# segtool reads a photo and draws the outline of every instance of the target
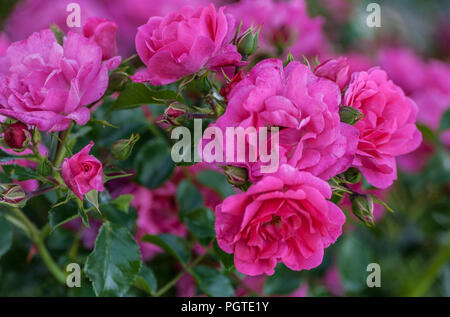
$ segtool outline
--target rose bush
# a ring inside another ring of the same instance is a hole
[[[103,296],[335,296],[352,295],[413,296],[446,294],[445,266],[448,259],[449,153],[449,65],[444,48],[431,34],[421,37],[420,49],[402,45],[388,17],[383,17],[383,28],[374,28],[371,33],[357,32],[361,26],[356,16],[365,10],[360,4],[325,0],[307,2],[302,0],[210,1],[152,0],[114,1],[106,0],[78,1],[81,15],[67,7],[70,1],[22,0],[0,7],[0,182],[0,295]],[[382,265],[383,287],[367,288],[368,263]],[[68,270],[74,262],[83,267],[79,287],[66,287]],[[435,30],[443,34],[443,23]],[[254,158],[247,149],[257,150]]]

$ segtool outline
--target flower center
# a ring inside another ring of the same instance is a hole
[[[91,168],[90,164],[85,163],[81,163],[82,170],[86,173],[88,173],[91,169]]]
[[[281,226],[281,217],[277,215],[272,215],[272,217],[271,221],[266,224],[269,225],[275,225],[279,230]]]

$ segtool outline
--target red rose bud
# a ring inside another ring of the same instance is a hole
[[[22,207],[25,205],[26,201],[26,194],[20,185],[14,184],[1,184],[0,187],[1,192],[0,195],[0,202],[7,205],[14,207]]]
[[[163,121],[167,122],[173,126],[178,126],[183,124],[186,118],[186,109],[183,104],[174,103],[169,106],[165,109],[163,117]]]
[[[16,122],[7,127],[7,128],[4,132],[4,139],[7,146],[16,151],[20,152],[26,149],[31,139],[31,134],[28,130],[28,127],[24,123],[20,122]]]
[[[230,82],[229,82],[223,86],[222,87],[220,90],[220,94],[224,97],[225,101],[228,102],[228,96],[231,91],[234,87],[238,83],[244,78],[244,73],[242,69],[240,69],[233,77]]]

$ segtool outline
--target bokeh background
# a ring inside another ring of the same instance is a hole
[[[376,227],[368,228],[347,212],[347,222],[342,237],[326,251],[324,260],[320,267],[310,271],[293,272],[280,265],[274,276],[249,278],[239,275],[240,283],[235,291],[238,296],[266,295],[289,296],[450,296],[450,35],[450,2],[445,0],[424,1],[416,0],[375,1],[381,6],[381,27],[369,28],[366,23],[368,1],[346,0],[276,1],[254,0],[237,2],[214,0],[215,5],[224,5],[248,26],[252,23],[262,26],[259,57],[285,56],[290,52],[298,59],[306,58],[323,60],[340,55],[347,56],[353,72],[380,64],[392,78],[419,106],[418,125],[424,136],[423,145],[414,152],[398,159],[398,181],[389,190],[379,191],[363,185],[364,189],[386,200],[396,212],[390,214],[381,206],[375,206]],[[162,15],[185,4],[196,6],[212,2],[205,0],[178,1],[134,0],[94,0],[72,1],[28,0],[22,1],[0,0],[0,56],[7,43],[24,39],[33,32],[45,28],[54,23],[66,31],[67,3],[74,2],[80,3],[82,22],[92,15],[114,20],[118,25],[118,52],[125,58],[134,53],[134,36],[137,28],[153,15]],[[57,284],[42,265],[29,241],[19,234],[15,234],[13,247],[0,261],[0,296],[93,296],[92,290],[87,286],[80,289],[69,289]],[[133,131],[140,131],[144,140],[152,136],[141,108],[110,115],[100,108],[96,113],[97,118],[107,120],[122,129],[93,128],[81,138],[98,140],[98,147],[106,147],[115,140],[127,136]],[[61,264],[73,259],[83,261],[92,248],[97,229],[94,224],[90,230],[85,232],[68,227],[58,229],[48,237],[49,248]],[[162,285],[174,275],[178,269],[166,254],[158,254],[149,260]],[[161,202],[152,213],[177,209],[171,183],[148,191]],[[39,224],[46,219],[52,197],[41,196],[27,205],[27,213]],[[186,275],[168,295],[194,296],[198,291],[190,277]],[[378,263],[381,268],[381,288],[368,288],[366,284],[368,263]],[[120,221],[135,231],[140,205],[135,205],[135,211]],[[139,290],[131,289],[129,295],[142,295]],[[157,113],[151,105],[148,110]]]

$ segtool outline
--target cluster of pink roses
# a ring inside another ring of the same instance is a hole
[[[385,71],[378,67],[356,72],[344,57],[325,61],[314,68],[296,61],[291,61],[284,65],[282,60],[274,58],[262,60],[246,73],[240,68],[244,64],[233,39],[237,28],[236,18],[244,17],[245,23],[271,21],[262,33],[262,47],[270,50],[274,45],[296,43],[290,47],[294,54],[322,54],[325,50],[321,34],[322,19],[309,19],[303,0],[289,3],[263,1],[258,3],[260,10],[254,8],[250,0],[229,6],[229,12],[222,6],[217,11],[213,4],[196,9],[188,7],[169,13],[163,17],[153,16],[137,30],[135,41],[137,53],[146,67],[130,77],[134,82],[166,85],[203,70],[224,71],[236,70],[232,81],[221,91],[226,102],[226,110],[213,125],[224,131],[229,127],[256,128],[279,127],[279,169],[267,175],[261,172],[262,160],[229,163],[246,169],[251,185],[246,191],[229,197],[215,207],[217,243],[225,252],[234,253],[234,263],[239,272],[249,275],[273,274],[277,263],[282,262],[292,270],[312,269],[321,263],[325,249],[341,235],[345,216],[338,206],[331,202],[332,190],[327,181],[352,167],[357,168],[371,185],[378,188],[389,188],[397,176],[396,157],[414,151],[423,140],[415,124],[418,109],[414,101],[389,79]],[[72,122],[83,125],[90,120],[90,106],[102,98],[108,86],[108,72],[120,64],[115,41],[117,24],[99,17],[87,20],[81,32],[70,32],[60,42],[50,29],[34,33],[25,40],[10,44],[4,56],[2,46],[6,39],[0,36],[0,114],[18,120],[27,126],[50,132],[67,130]],[[161,188],[153,191],[130,183],[117,194],[133,193],[132,205],[138,210],[137,241],[146,234],[167,232],[186,237],[187,230],[177,217],[178,209],[174,197],[178,180],[176,176]],[[92,190],[103,191],[103,164],[90,153],[92,142],[78,153],[64,160],[61,167],[64,182],[80,200]],[[349,108],[361,115],[356,122],[343,122],[341,112]],[[149,259],[161,250],[148,244],[141,244],[143,259]],[[448,93],[448,81],[435,84]],[[281,20],[272,20],[268,17],[275,10]],[[440,71],[441,67],[430,65],[429,73]]]
[[[345,58],[323,62],[313,70],[297,62],[291,62],[284,68],[281,60],[269,59],[258,63],[227,95],[228,105],[224,115],[219,118],[215,125],[221,129],[239,126],[243,128],[273,126],[279,127],[279,150],[281,166],[278,172],[273,175],[259,174],[261,162],[239,164],[247,167],[250,180],[256,183],[245,192],[228,198],[216,208],[216,228],[219,245],[226,251],[234,253],[237,270],[249,275],[272,274],[277,262],[282,261],[289,267],[296,270],[313,268],[321,263],[324,248],[335,241],[340,234],[345,218],[340,209],[325,200],[330,198],[331,192],[326,181],[353,166],[359,169],[369,183],[378,188],[388,188],[396,178],[395,156],[407,153],[417,148],[421,142],[421,135],[415,125],[417,107],[413,101],[405,96],[402,90],[391,81],[383,70],[376,68],[349,74],[349,66]],[[362,118],[354,125],[341,122],[339,112],[340,106],[352,107],[361,113]]]
[[[6,36],[2,34],[0,40],[0,114],[20,121],[9,126],[4,135],[6,142],[10,148],[29,154],[30,150],[26,148],[25,136],[29,128],[35,127],[40,130],[50,132],[66,130],[72,121],[80,125],[86,124],[91,116],[88,106],[102,98],[108,86],[109,78],[108,71],[117,67],[121,61],[121,57],[115,55],[115,37],[116,25],[112,22],[97,18],[88,19],[84,29],[85,36],[71,31],[59,43],[52,29],[47,29],[34,33],[26,39],[8,45]],[[91,190],[103,191],[103,171],[101,162],[96,158],[88,154],[93,144],[92,142],[81,151],[62,163],[62,176],[66,184],[80,199]]]

